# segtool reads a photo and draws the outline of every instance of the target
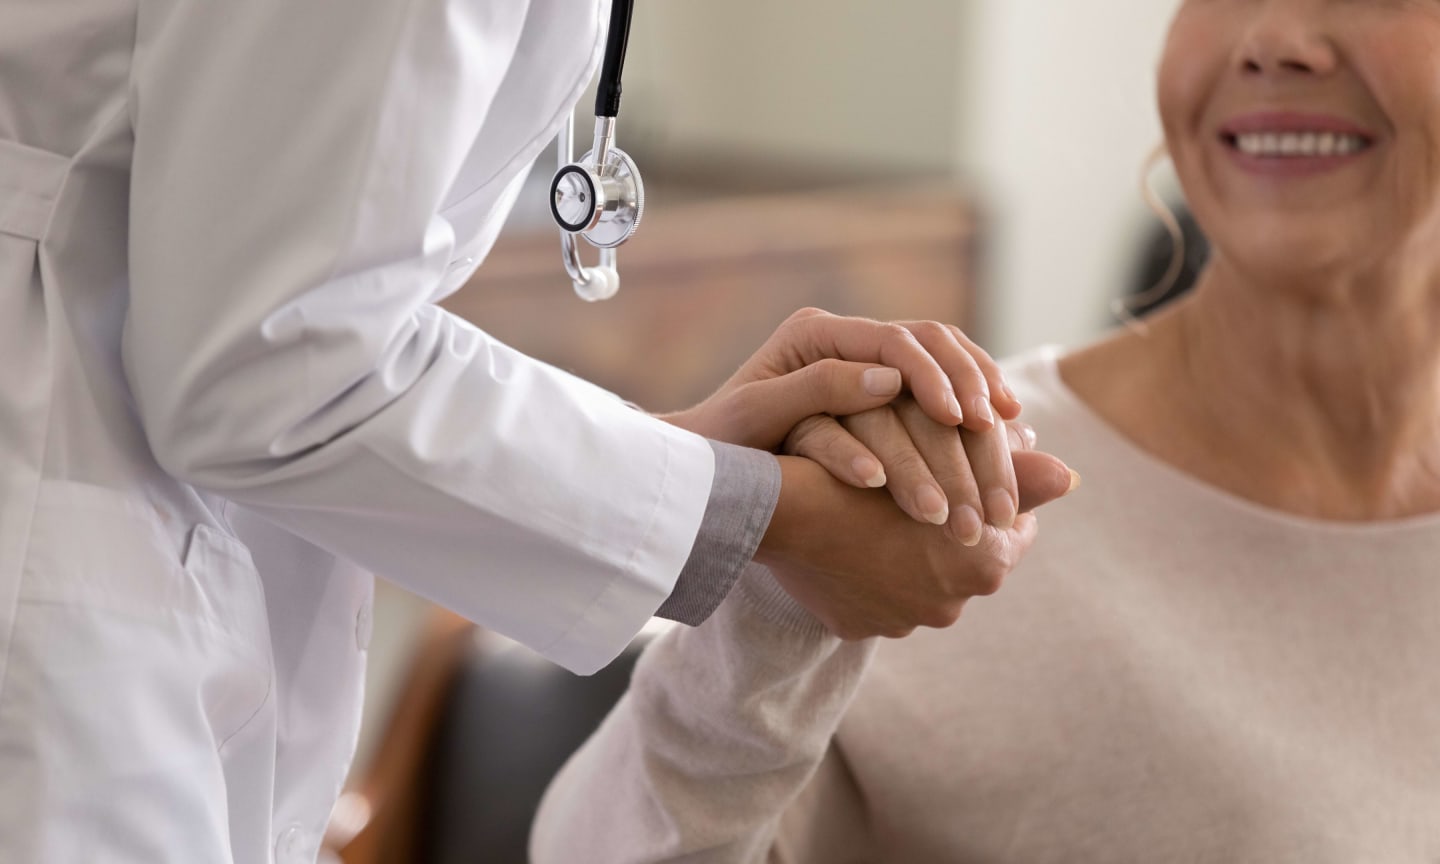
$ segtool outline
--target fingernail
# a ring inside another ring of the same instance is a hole
[[[963,414],[959,403],[954,393],[952,392],[946,394],[946,402],[948,410],[956,420],[963,420]]]
[[[994,422],[994,416],[990,405],[990,401],[988,397],[982,396],[976,398],[973,403],[974,409],[974,415],[984,422],[993,426]]]
[[[899,393],[902,383],[901,375],[898,370],[891,368],[873,368],[865,371],[862,378],[864,388],[869,395],[881,396],[894,395]]]
[[[1001,387],[1003,395],[1011,402],[1017,404],[1019,401],[1014,392],[1007,383],[1002,383],[1002,387]]]
[[[963,546],[972,547],[978,545],[983,534],[983,522],[979,513],[976,509],[968,505],[964,505],[957,512],[957,531]]]
[[[948,505],[941,491],[931,486],[922,486],[916,493],[917,508],[925,519],[936,525],[944,525],[948,518]]]
[[[886,476],[882,465],[874,459],[867,456],[860,456],[853,459],[852,466],[857,476],[870,488],[876,488],[884,486],[886,482]]]
[[[1016,505],[1010,495],[1003,489],[996,489],[988,493],[984,501],[985,512],[991,525],[1004,530],[1008,530],[1013,526],[1016,516]]]
[[[1026,447],[1032,449],[1037,446],[1038,438],[1034,428],[1027,424],[1021,423],[1017,425],[1022,438]]]
[[[1074,469],[1070,469],[1070,484],[1067,490],[1066,495],[1080,487],[1081,486],[1081,476]]]

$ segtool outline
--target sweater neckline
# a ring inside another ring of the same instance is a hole
[[[1304,516],[1264,505],[1204,481],[1164,460],[1140,446],[1091,407],[1064,380],[1059,371],[1059,359],[1066,352],[1058,345],[1045,345],[1021,363],[1033,372],[1036,382],[1081,425],[1089,430],[1091,438],[1120,459],[1136,464],[1140,470],[1191,498],[1199,499],[1232,515],[1253,521],[1257,520],[1287,529],[1346,538],[1387,537],[1395,534],[1440,531],[1440,510],[1395,519],[1355,522]]]

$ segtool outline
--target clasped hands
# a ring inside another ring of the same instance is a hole
[[[783,478],[779,502],[757,554],[787,592],[841,638],[901,637],[918,626],[945,627],[956,622],[967,599],[995,592],[1037,536],[1034,509],[1071,491],[1078,478],[1058,458],[1034,449],[1034,432],[1015,421],[1022,409],[995,362],[956,327],[932,322],[885,323],[805,309],[792,315],[717,392],[696,406],[663,419],[712,439],[777,452]]]

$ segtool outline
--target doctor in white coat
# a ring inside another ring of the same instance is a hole
[[[609,662],[656,609],[692,623],[712,610],[757,546],[819,571],[844,559],[808,596],[842,628],[885,633],[952,619],[963,596],[994,587],[938,553],[926,588],[872,584],[857,607],[843,586],[884,571],[843,506],[875,473],[832,459],[845,487],[811,462],[766,454],[805,413],[858,411],[886,401],[901,381],[874,363],[896,368],[932,414],[984,431],[989,421],[955,403],[991,393],[1002,416],[1015,414],[988,359],[933,325],[912,330],[806,314],[786,325],[768,350],[794,368],[752,363],[752,377],[787,373],[828,354],[866,363],[823,363],[800,372],[784,417],[744,396],[745,377],[676,423],[762,451],[727,446],[641,413],[609,394],[512,351],[433,305],[464,282],[492,244],[528,166],[558,129],[599,62],[608,5],[597,0],[0,0],[0,862],[312,862],[355,746],[374,572],[392,578],[583,673]],[[822,543],[824,527],[846,530],[843,542]]]

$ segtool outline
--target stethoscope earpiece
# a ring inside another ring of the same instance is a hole
[[[596,302],[610,299],[618,292],[620,281],[618,273],[614,268],[601,265],[584,268],[584,280],[574,282],[575,291],[580,298],[589,302]]]

